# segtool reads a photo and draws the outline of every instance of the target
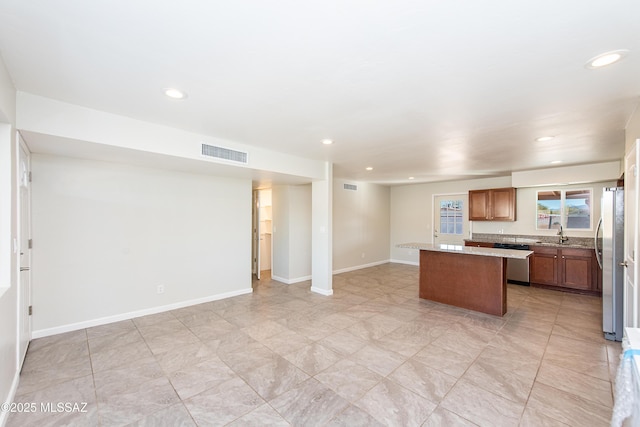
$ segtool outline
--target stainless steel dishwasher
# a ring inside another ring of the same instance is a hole
[[[513,259],[509,258],[507,261],[507,281],[510,283],[527,286],[530,286],[529,271],[529,258],[523,260],[519,259]],[[529,245],[523,244],[494,243],[494,248],[518,250],[530,250]]]

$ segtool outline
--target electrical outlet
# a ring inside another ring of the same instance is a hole
[[[365,254],[364,251],[361,255],[361,259],[362,257],[364,260],[365,256]]]
[[[158,285],[157,288],[157,294],[163,294],[164,292],[164,285]]]

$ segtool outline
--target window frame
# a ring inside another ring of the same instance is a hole
[[[452,199],[440,202],[440,233],[443,234],[453,236],[463,236],[464,232],[464,201],[460,199],[456,199],[452,198]],[[442,216],[443,203],[452,202],[461,206],[455,206],[455,208],[451,206],[447,207],[447,211],[445,211],[449,214],[445,216],[446,220],[447,227],[447,231],[443,231],[442,222],[443,217]],[[452,225],[453,232],[448,232],[449,225]],[[448,215],[452,212],[459,213],[454,215]],[[458,233],[458,227],[461,230]]]
[[[553,230],[553,228],[539,228],[539,211],[538,209],[539,199],[540,192],[560,192],[560,223],[565,231],[583,231],[581,232],[593,231],[594,201],[594,194],[593,187],[577,187],[575,188],[551,188],[541,189],[536,191],[535,208],[535,224],[536,230]],[[581,192],[589,193],[589,224],[588,228],[578,228],[568,227],[568,219],[567,192]]]

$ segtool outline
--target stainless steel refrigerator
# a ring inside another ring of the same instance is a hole
[[[601,203],[601,217],[595,232],[595,246],[596,256],[602,275],[603,332],[606,339],[610,340],[621,341],[623,334],[623,305],[624,269],[622,265],[624,261],[624,193],[623,188],[619,187],[604,188]]]

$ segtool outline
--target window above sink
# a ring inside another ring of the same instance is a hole
[[[555,189],[541,190],[537,192],[536,215],[536,230],[558,229],[561,225],[565,230],[591,230],[593,225],[592,221],[593,211],[592,203],[593,197],[593,191],[590,187],[583,189],[573,189],[569,190],[561,189]]]

